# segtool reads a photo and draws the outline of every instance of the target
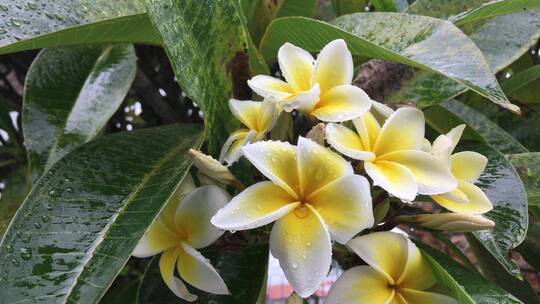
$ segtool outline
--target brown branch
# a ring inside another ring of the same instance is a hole
[[[353,84],[363,89],[372,99],[383,102],[389,95],[400,88],[403,81],[410,79],[413,75],[413,71],[410,67],[377,59],[373,59],[363,64],[357,77],[353,80]]]

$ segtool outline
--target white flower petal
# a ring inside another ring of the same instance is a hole
[[[136,257],[143,258],[152,256],[164,251],[168,250],[177,246],[179,242],[178,236],[172,231],[166,227],[158,217],[151,225],[145,234],[142,238],[138,243],[133,252],[132,255]]]
[[[330,233],[333,239],[342,244],[346,243],[358,233],[365,229],[373,226],[374,220],[372,206],[372,200],[370,192],[370,185],[365,177],[358,175],[349,175],[336,180],[328,184],[312,195],[308,199],[308,203],[314,207],[328,227]]]
[[[494,209],[489,199],[486,195],[481,189],[474,185],[466,181],[460,180],[458,178],[458,185],[457,189],[467,197],[468,202],[464,203],[450,199],[446,196],[442,195],[431,196],[438,204],[451,211],[459,213],[470,214],[482,214]]]
[[[179,252],[179,257],[177,266],[180,277],[193,286],[204,291],[215,294],[229,294],[227,287],[218,273],[215,269],[204,256],[186,243],[181,243],[181,249]]]
[[[370,113],[372,112],[368,112],[357,118],[352,120],[353,123],[363,143],[363,147],[367,150],[372,151],[375,143],[380,133],[381,128],[379,123],[375,117]]]
[[[327,44],[320,52],[315,63],[315,67],[313,75],[313,82],[318,83],[321,87],[321,91],[325,92],[339,85],[350,85],[352,81],[354,72],[354,67],[351,52],[348,50],[347,45],[343,39],[336,39]]]
[[[423,113],[419,110],[414,108],[401,108],[396,111],[386,120],[374,145],[373,150],[377,156],[385,154],[390,152],[402,150],[420,150],[423,144],[425,128],[425,121]]]
[[[188,239],[185,241],[195,248],[203,248],[208,246],[217,240],[223,233],[223,231],[210,224],[210,219],[216,214],[218,210],[224,207],[230,201],[230,195],[220,187],[211,185],[197,188],[184,198],[177,210],[175,220],[176,228],[186,232]]]
[[[260,107],[262,103],[249,100],[245,100],[229,99],[229,108],[235,118],[239,120],[247,127],[251,130],[257,130],[257,120],[259,113]]]
[[[332,286],[325,301],[326,304],[343,304],[347,303],[384,304],[388,303],[394,296],[394,289],[390,287],[387,279],[371,267],[363,265],[351,268],[343,273]]]
[[[160,258],[159,263],[160,271],[163,279],[166,284],[173,293],[177,296],[189,302],[193,302],[197,300],[197,296],[190,293],[184,283],[179,279],[174,276],[174,271],[177,260],[180,253],[180,246],[175,249],[171,249],[164,252]]]
[[[160,213],[159,217],[162,223],[172,231],[174,231],[175,225],[175,219],[176,211],[183,198],[192,191],[196,188],[193,179],[188,172],[179,187],[175,191],[169,200],[165,205]]]
[[[237,161],[242,155],[242,151],[241,148],[251,142],[251,141],[256,135],[256,131],[252,130],[244,129],[239,129],[232,133],[226,141],[222,147],[219,158],[219,161],[223,163],[224,162],[230,165]]]
[[[309,53],[304,50],[289,43],[284,43],[278,51],[278,61],[282,75],[295,92],[308,91],[312,86],[311,80],[314,68],[314,59]]]
[[[297,110],[303,112],[310,113],[316,105],[319,100],[320,94],[320,88],[318,84],[315,84],[314,86],[305,91],[300,92],[288,98],[283,100],[279,103],[285,112],[290,112],[296,109]]]
[[[287,98],[293,95],[293,91],[291,87],[285,82],[279,79],[272,77],[264,75],[258,75],[247,81],[248,85],[255,93],[264,98],[270,99],[274,101],[279,101]]]
[[[403,150],[386,154],[381,157],[378,157],[377,160],[393,162],[404,166],[412,172],[418,185],[418,193],[423,194],[431,195],[449,192],[457,187],[457,182],[447,166],[442,161],[437,159],[429,153],[418,150]]]
[[[449,296],[437,293],[411,289],[405,288],[400,290],[400,294],[407,303],[427,303],[448,304],[458,304],[458,301]]]
[[[476,152],[468,151],[464,151],[462,152],[456,153],[451,156],[451,170],[455,177],[459,179],[467,181],[473,183],[477,180],[486,167],[488,160],[486,157]]]
[[[314,293],[320,285],[326,276],[330,268],[332,251],[330,236],[320,216],[307,204],[301,212],[292,212],[281,218],[274,225],[270,237],[270,248],[272,255],[278,259],[287,279],[295,291],[302,297],[307,297]]]
[[[249,187],[236,196],[223,208],[217,212],[215,216],[210,220],[212,224],[222,229],[231,230],[240,230],[256,228],[270,223],[295,209],[300,203],[295,201],[290,195],[281,188],[268,181],[257,183]]]
[[[377,161],[375,162],[364,162],[364,168],[373,181],[374,185],[378,185],[392,195],[406,201],[413,201],[418,191],[418,186],[415,178],[412,172],[406,167],[397,163],[385,161]]]
[[[461,124],[450,130],[450,131],[445,135],[450,138],[452,142],[452,145],[450,153],[452,153],[453,152],[461,137],[466,127],[466,125],[465,124]]]
[[[322,121],[333,122],[342,122],[356,118],[367,112],[371,106],[371,100],[367,94],[361,89],[355,86],[349,85],[341,85],[332,88],[322,94],[319,101],[316,105],[316,108],[310,113]]]
[[[375,155],[369,149],[364,149],[362,141],[358,134],[346,127],[340,124],[330,123],[326,125],[325,130],[326,139],[331,146],[342,154],[352,158],[360,160],[371,161],[375,159]]]

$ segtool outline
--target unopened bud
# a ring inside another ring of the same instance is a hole
[[[220,183],[234,186],[241,189],[244,188],[240,181],[230,172],[228,168],[212,157],[201,152],[197,150],[191,149],[189,151],[189,155],[195,167],[199,170],[201,174]]]
[[[411,224],[426,228],[437,230],[443,230],[453,232],[465,232],[489,229],[493,228],[496,224],[494,222],[480,215],[474,215],[455,213],[441,213],[437,214],[426,214],[406,216],[399,216],[394,219],[397,223],[407,224]]]
[[[321,145],[324,145],[325,141],[325,126],[323,123],[319,123],[313,127],[306,135],[306,137],[316,142]]]

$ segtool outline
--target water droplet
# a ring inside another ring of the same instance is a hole
[[[306,245],[306,247],[311,247],[311,243],[309,242],[307,242]]]
[[[22,24],[20,20],[15,18],[12,18],[11,20],[11,24],[17,27],[21,26],[21,24]]]
[[[8,253],[12,253],[13,251],[13,247],[11,245],[7,245],[6,248]]]
[[[30,248],[22,247],[20,250],[21,254],[21,258],[24,260],[29,260],[31,258],[32,254],[32,253]]]
[[[232,229],[228,231],[232,234],[236,233],[236,230],[232,230]]]
[[[17,259],[13,258],[11,261],[12,265],[16,266],[17,268],[20,264],[19,261]]]
[[[44,223],[46,223],[50,221],[50,217],[46,215],[42,215],[41,218]]]
[[[36,229],[40,229],[42,227],[40,223],[39,222],[35,222],[34,225],[34,226]]]
[[[73,193],[73,188],[69,187],[65,190],[68,191],[66,192]]]
[[[31,1],[27,2],[28,9],[29,8],[33,10],[37,9],[38,5],[38,4],[32,1]]]
[[[293,263],[291,265],[293,269],[295,269],[299,266],[297,264]]]

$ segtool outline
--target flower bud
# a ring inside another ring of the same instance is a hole
[[[411,224],[422,227],[437,230],[443,230],[453,232],[465,232],[489,229],[495,226],[494,222],[480,215],[475,215],[455,213],[440,213],[438,214],[426,214],[406,216],[399,216],[394,219],[397,223],[407,224]]]
[[[325,140],[324,135],[325,137],[325,126],[323,123],[319,123],[313,127],[306,135],[306,137],[316,142],[321,145],[324,145]]]
[[[201,152],[201,151],[190,149],[189,151],[189,155],[194,165],[199,171],[203,175],[220,183],[234,186],[238,188],[244,188],[240,181],[230,172],[228,168],[212,157]]]

